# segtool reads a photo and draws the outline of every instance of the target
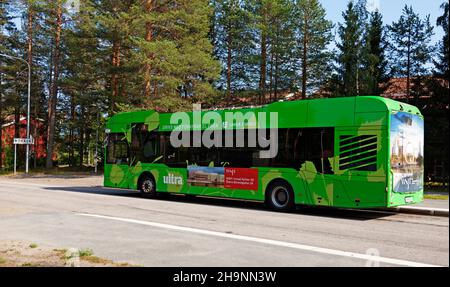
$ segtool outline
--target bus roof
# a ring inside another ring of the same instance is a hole
[[[278,127],[283,128],[306,127],[334,127],[357,126],[380,126],[387,125],[388,121],[388,114],[392,111],[402,111],[421,115],[419,109],[411,105],[386,98],[374,96],[360,96],[358,97],[348,97],[313,99],[282,102],[277,102],[258,107],[250,108],[233,108],[217,110],[202,111],[202,115],[209,112],[214,111],[221,115],[224,120],[224,113],[235,113],[240,112],[244,114],[248,112],[252,112],[256,114],[260,112],[278,112]],[[157,128],[162,131],[172,131],[175,126],[170,124],[170,118],[173,113],[158,113],[149,109],[143,111],[126,112],[115,115],[109,119],[106,128],[111,132],[125,132],[129,130],[132,123],[144,123],[148,125],[148,129],[152,130]],[[192,120],[192,111],[187,113]]]

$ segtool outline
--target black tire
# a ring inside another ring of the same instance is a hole
[[[266,193],[266,203],[272,210],[280,212],[288,212],[292,211],[295,207],[294,193],[291,186],[287,183],[283,181],[276,181],[268,186]]]
[[[155,198],[156,196],[156,185],[154,180],[151,176],[147,175],[144,175],[140,178],[139,183],[139,189],[142,195],[149,198]]]

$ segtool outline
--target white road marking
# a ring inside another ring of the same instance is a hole
[[[89,217],[105,219],[118,221],[137,224],[172,230],[181,231],[199,234],[232,239],[265,244],[302,250],[338,256],[348,257],[358,259],[366,260],[374,262],[379,262],[403,266],[420,267],[438,267],[440,266],[423,263],[383,257],[344,251],[313,246],[294,243],[267,239],[248,236],[232,234],[214,231],[200,229],[180,226],[154,222],[131,219],[86,213],[78,213],[77,215]]]

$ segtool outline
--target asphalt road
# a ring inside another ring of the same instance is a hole
[[[90,248],[100,257],[146,266],[378,266],[396,266],[449,265],[449,218],[439,217],[364,211],[300,208],[296,213],[284,214],[268,211],[260,203],[176,196],[160,199],[146,199],[133,192],[107,189],[84,184],[67,182],[58,186],[45,183],[35,183],[18,179],[0,178],[0,240],[25,240],[57,248]]]

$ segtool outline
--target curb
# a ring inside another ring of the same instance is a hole
[[[449,209],[435,208],[421,207],[403,206],[401,207],[397,207],[384,209],[384,210],[389,211],[393,211],[401,213],[418,214],[423,215],[438,216],[445,217],[449,217]]]

